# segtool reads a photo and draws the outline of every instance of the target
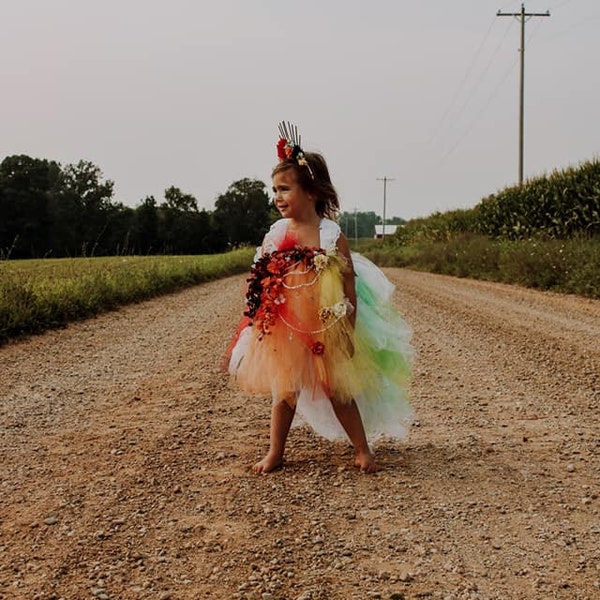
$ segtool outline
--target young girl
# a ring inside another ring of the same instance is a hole
[[[232,343],[229,369],[245,392],[272,396],[269,452],[252,469],[257,473],[268,473],[282,465],[286,440],[296,413],[325,438],[334,439],[347,435],[355,450],[355,465],[363,472],[371,473],[379,469],[367,439],[385,436],[402,438],[412,414],[405,393],[412,355],[409,329],[391,306],[392,285],[375,265],[360,255],[350,252],[347,240],[334,220],[339,210],[339,202],[324,159],[320,154],[303,152],[296,127],[281,123],[278,147],[279,163],[272,172],[275,205],[282,217],[270,229],[257,252],[249,281],[245,316]]]

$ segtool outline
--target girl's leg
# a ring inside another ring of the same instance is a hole
[[[355,464],[363,473],[373,473],[379,470],[375,457],[368,444],[359,410],[354,400],[344,403],[332,400],[332,405],[337,418],[347,434],[355,450]]]
[[[294,396],[274,401],[272,407],[270,429],[270,444],[268,453],[263,459],[253,466],[253,471],[256,473],[265,474],[278,468],[282,465],[285,445],[295,412],[296,399]]]

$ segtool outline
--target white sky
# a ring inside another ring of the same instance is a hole
[[[214,209],[214,201],[233,181],[246,177],[260,179],[270,186],[270,171],[276,160],[277,122],[285,118],[299,125],[305,149],[324,152],[344,209],[382,213],[383,185],[379,177],[395,178],[387,186],[387,216],[413,217],[475,205],[481,198],[518,180],[518,109],[520,25],[516,18],[496,16],[497,11],[520,12],[521,1],[499,0],[0,0],[0,158],[21,153],[66,163],[90,160],[115,182],[115,199],[133,207],[150,194],[162,202],[164,189],[174,184],[197,198],[200,208]],[[600,145],[600,0],[527,0],[527,12],[551,12],[551,17],[533,17],[526,23],[525,116],[525,177],[530,177],[597,157]]]

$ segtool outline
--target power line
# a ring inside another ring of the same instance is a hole
[[[520,186],[523,182],[523,176],[524,120],[524,75],[525,37],[525,25],[526,21],[533,17],[550,17],[550,11],[542,13],[527,13],[525,9],[525,4],[522,2],[520,13],[504,13],[499,10],[496,15],[500,17],[507,16],[519,19],[521,24],[520,70],[519,113],[519,161],[518,182]]]
[[[571,0],[564,0],[564,1],[557,5],[553,7],[551,7],[553,11],[554,10],[555,10],[562,7],[567,4],[568,4],[573,1]]]
[[[459,145],[467,136],[488,108],[499,90],[503,85],[517,63],[517,59],[515,59],[499,81],[493,90],[489,95],[481,110],[477,113],[476,117],[472,120],[470,125],[450,148],[442,157],[438,163],[438,167],[441,167],[449,156],[454,152]]]
[[[463,87],[465,85],[482,50],[494,24],[494,20],[493,19],[477,50],[473,58],[455,92],[452,98],[429,140],[427,145],[431,144],[442,125],[443,125],[454,106]]]
[[[466,99],[460,107],[455,116],[455,122],[459,122],[458,121],[474,97],[478,87],[484,79],[494,61],[506,38],[511,28],[510,24],[494,50],[483,70],[480,74],[478,79],[472,89],[470,94],[468,94]]]
[[[488,73],[507,37],[512,27],[512,23],[509,23],[499,41],[472,86],[466,98],[452,116],[453,129],[457,129],[457,125],[467,107],[475,97],[483,81]],[[475,120],[471,122],[465,130],[457,133],[458,137],[451,147],[443,155],[439,162],[438,166],[444,163],[447,158],[453,153],[465,137],[472,129],[479,117],[483,114],[493,98],[491,96],[486,103],[483,110],[479,112]],[[455,94],[453,101],[444,114],[447,118],[451,108],[455,105],[458,94]],[[437,131],[431,136],[428,146],[434,140],[439,131]],[[462,88],[466,78],[465,76],[457,92]],[[466,73],[471,73],[474,60]],[[489,36],[489,29],[484,38],[484,43]],[[496,87],[495,90],[501,85],[508,73]],[[484,44],[483,41],[478,51],[479,55]],[[444,120],[444,117],[438,125],[438,129]]]
[[[532,40],[539,30],[541,26],[542,21],[537,21],[533,28],[533,29],[529,34],[527,38],[526,44],[528,48],[530,45]]]
[[[588,25],[592,22],[598,20],[600,17],[600,13],[597,13],[583,17],[577,21],[569,25],[563,29],[557,32],[552,35],[547,36],[543,38],[543,42],[545,43],[559,37],[571,32],[572,30],[583,26]]]

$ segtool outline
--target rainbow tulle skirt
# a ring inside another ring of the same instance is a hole
[[[346,439],[345,434],[333,411],[330,399],[342,402],[356,400],[369,441],[384,437],[403,438],[413,417],[407,397],[413,354],[410,329],[392,305],[393,286],[378,267],[360,254],[352,253],[357,301],[355,327],[351,326],[349,316],[354,307],[349,306],[343,292],[344,262],[334,254],[311,260],[310,264],[302,263],[270,287],[259,288],[264,296],[258,303],[265,314],[259,319],[246,318],[240,326],[230,349],[229,370],[244,391],[251,394],[270,395],[273,399],[296,398],[296,424],[308,424],[319,434],[328,439]]]

